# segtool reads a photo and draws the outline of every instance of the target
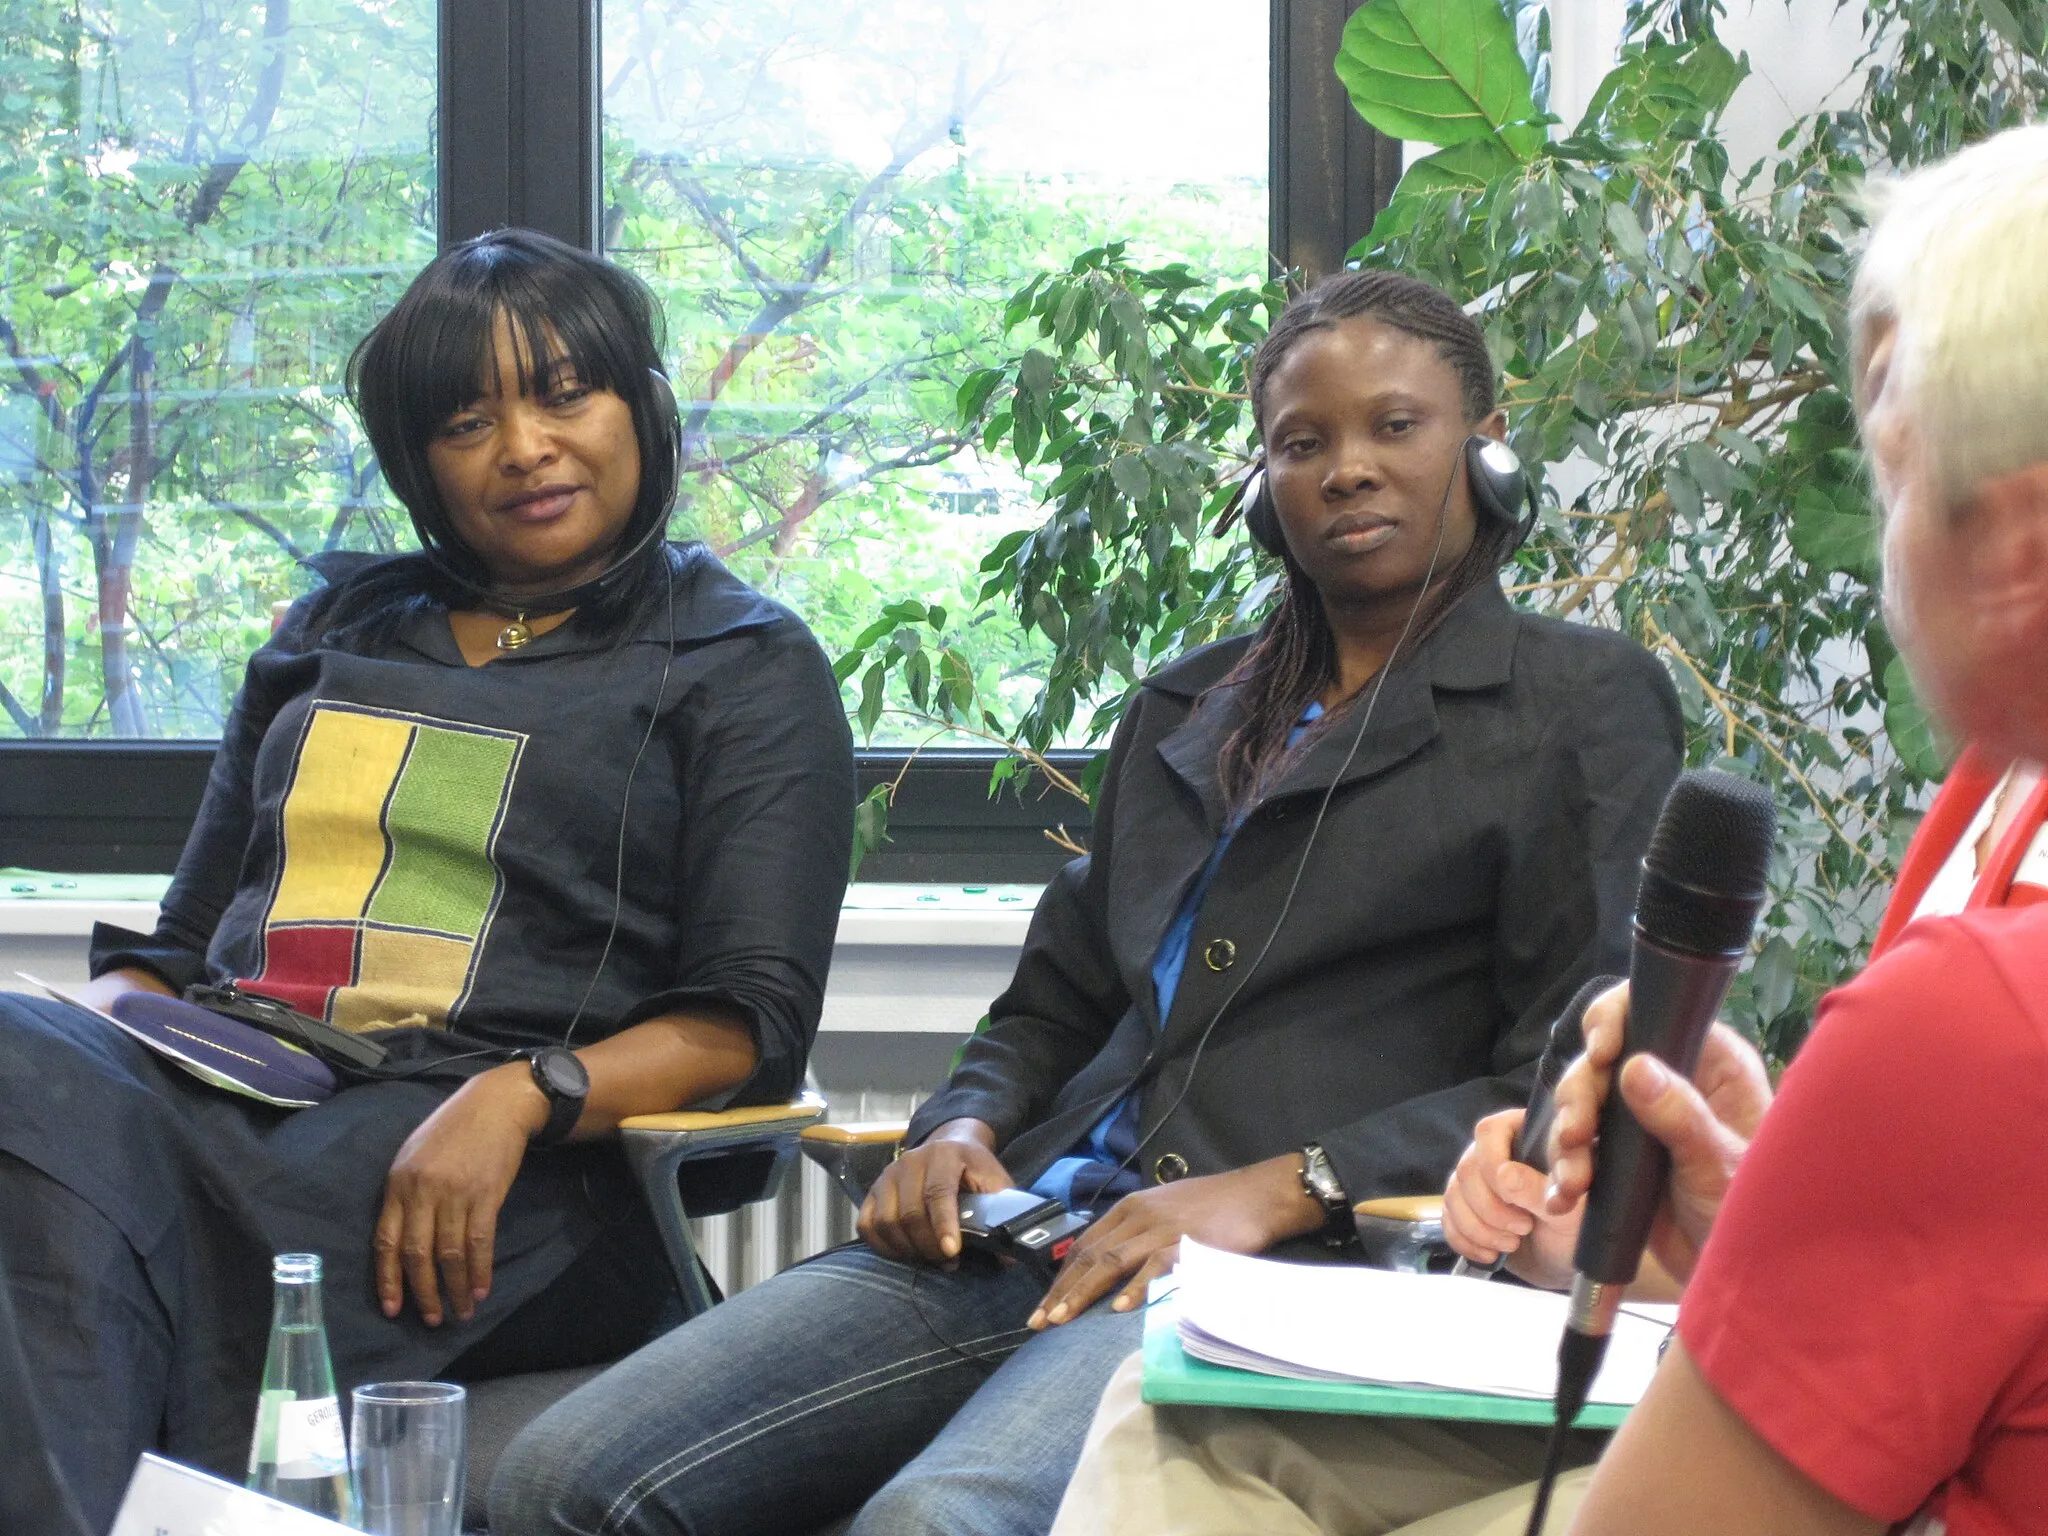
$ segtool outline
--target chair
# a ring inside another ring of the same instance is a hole
[[[1366,1262],[1389,1269],[1427,1269],[1432,1259],[1447,1251],[1442,1238],[1442,1196],[1384,1197],[1359,1203],[1354,1210]],[[897,1153],[907,1127],[904,1122],[873,1122],[843,1125],[817,1124],[801,1131],[799,1142],[803,1155],[821,1168],[857,1207],[864,1199],[868,1188]]]
[[[773,1198],[795,1157],[799,1134],[821,1122],[826,1106],[821,1096],[807,1092],[789,1103],[715,1111],[687,1110],[630,1117],[619,1126],[622,1149],[647,1201],[673,1273],[684,1320],[706,1310],[718,1300],[689,1233],[689,1220],[730,1213],[749,1203]],[[486,1517],[485,1498],[496,1460],[515,1435],[553,1403],[598,1375],[602,1365],[497,1378],[472,1384],[469,1389],[469,1446],[463,1520],[465,1530],[481,1530]]]

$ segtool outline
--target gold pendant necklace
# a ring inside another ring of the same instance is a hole
[[[524,613],[520,612],[497,633],[495,644],[500,651],[510,652],[518,650],[528,644],[533,637],[533,632],[526,622]]]

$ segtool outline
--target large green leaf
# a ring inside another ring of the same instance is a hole
[[[1895,656],[1884,671],[1882,682],[1886,701],[1884,712],[1886,731],[1901,762],[1909,771],[1928,779],[1939,779],[1946,770],[1946,756],[1936,735],[1931,716],[1915,692],[1903,658]]]
[[[1747,57],[1736,58],[1713,36],[1703,36],[1683,45],[1657,41],[1626,46],[1618,62],[1598,87],[1576,132],[1602,132],[1614,138],[1670,149],[1676,141],[1696,137],[1705,121],[1723,110],[1749,72]]]
[[[1520,158],[1529,159],[1542,144],[1542,131],[1528,120],[1536,115],[1529,73],[1517,49],[1514,31],[1499,0],[1369,0],[1347,22],[1335,67],[1358,112],[1378,130],[1398,139],[1448,146],[1495,138]]]
[[[1877,571],[1877,536],[1875,522],[1866,510],[1845,510],[1838,499],[1815,485],[1800,489],[1794,504],[1790,541],[1797,554],[1821,571],[1842,571],[1868,583],[1875,580]]]
[[[1469,141],[1443,149],[1414,162],[1404,172],[1389,204],[1378,216],[1364,246],[1368,249],[1378,247],[1412,229],[1428,197],[1435,194],[1481,191],[1499,176],[1517,169],[1522,162],[1495,137]]]

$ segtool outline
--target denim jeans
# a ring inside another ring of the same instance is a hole
[[[859,1245],[833,1251],[735,1297],[652,1343],[542,1414],[503,1453],[490,1490],[490,1527],[495,1536],[680,1532],[696,1536],[799,1536],[859,1509],[852,1536],[1041,1536],[1049,1529],[1104,1383],[1140,1340],[1141,1313],[1111,1313],[1105,1303],[1065,1325],[1035,1335],[1023,1326],[1048,1283],[1043,1272],[1025,1266],[1003,1269],[972,1255],[954,1272],[894,1263]]]

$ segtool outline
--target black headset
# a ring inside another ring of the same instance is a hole
[[[1463,458],[1477,516],[1495,520],[1514,528],[1510,551],[1520,546],[1532,529],[1536,518],[1536,505],[1532,486],[1517,454],[1505,443],[1488,435],[1472,434],[1464,441]],[[1255,546],[1278,558],[1288,553],[1269,487],[1262,457],[1240,484],[1240,492],[1218,523],[1218,532],[1226,528],[1234,515],[1240,515]]]
[[[639,411],[633,412],[637,439],[647,439],[642,455],[643,488],[650,473],[655,479],[657,513],[625,550],[594,578],[572,587],[530,596],[509,596],[460,572],[431,544],[423,551],[438,573],[492,611],[529,616],[550,614],[581,606],[599,598],[619,582],[651,544],[664,536],[679,490],[681,466],[681,423],[679,407],[670,381],[659,368],[649,368],[653,418],[643,423]]]

